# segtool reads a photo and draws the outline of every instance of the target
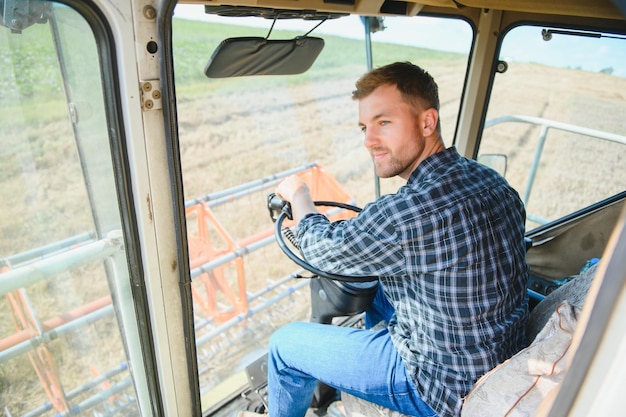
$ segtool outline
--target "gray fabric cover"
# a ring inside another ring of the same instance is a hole
[[[530,315],[527,327],[527,339],[528,343],[532,342],[537,335],[545,325],[550,317],[554,312],[557,305],[566,300],[572,305],[580,309],[582,309],[588,291],[594,276],[598,267],[597,263],[585,271],[551,293],[534,308]]]

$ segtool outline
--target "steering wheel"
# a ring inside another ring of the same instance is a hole
[[[300,255],[295,253],[299,249],[292,230],[288,227],[282,227],[285,219],[293,220],[290,204],[281,199],[273,193],[268,195],[268,209],[271,217],[274,222],[274,232],[276,240],[280,248],[285,254],[289,258],[298,265],[319,277],[346,282],[359,282],[376,281],[379,277],[371,276],[355,276],[332,273],[320,270],[309,263]],[[315,206],[319,206],[336,207],[353,211],[358,213],[362,210],[359,207],[344,203],[329,201],[314,201]],[[285,242],[285,238],[290,241],[291,246]]]

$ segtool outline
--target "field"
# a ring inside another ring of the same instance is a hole
[[[326,48],[310,73],[290,78],[207,80],[202,71],[215,45],[226,36],[259,35],[249,28],[216,26],[176,19],[174,25],[174,52],[180,151],[185,201],[316,161],[335,177],[361,207],[374,198],[372,164],[361,145],[356,104],[349,99],[356,78],[364,72],[365,55],[360,42],[329,37]],[[62,84],[50,42],[41,42],[46,28],[36,26],[21,39],[0,34],[1,55],[0,139],[4,147],[0,155],[2,209],[0,213],[0,258],[10,256],[93,229],[88,194],[64,102]],[[626,79],[572,69],[558,69],[531,63],[511,63],[508,73],[497,76],[487,120],[506,114],[525,114],[626,135]],[[528,208],[530,212],[552,219],[626,189],[625,147],[562,132],[550,133]],[[293,299],[229,333],[199,350],[201,375],[209,388],[240,367],[246,356],[263,347],[271,330],[291,318],[307,319],[306,295]],[[119,365],[124,357],[116,321],[111,318],[88,327],[82,332],[47,342],[66,390],[92,378],[89,367],[96,360],[101,372]],[[463,55],[388,44],[374,44],[375,64],[407,59],[426,67],[439,83],[444,142],[452,145],[466,60]],[[62,273],[50,280],[25,288],[39,320],[44,321],[109,293],[102,265],[92,265]],[[540,132],[539,127],[515,124],[486,130],[480,153],[505,153],[508,159],[507,179],[522,193]],[[0,404],[17,417],[48,400],[27,357],[23,355],[0,364]],[[216,216],[236,241],[272,227],[264,204],[265,190],[215,209]],[[247,256],[245,267],[248,290],[254,292],[295,269],[273,245]],[[7,299],[0,300],[0,312],[6,319],[0,323],[0,339],[16,333]],[[382,193],[391,192],[401,183],[396,180],[383,180]]]

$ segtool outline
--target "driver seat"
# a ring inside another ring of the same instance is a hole
[[[531,312],[527,326],[527,339],[529,343],[534,341],[536,337],[544,328],[549,326],[549,321],[553,315],[558,306],[566,302],[578,310],[582,309],[588,291],[598,266],[597,264],[582,272],[573,279],[557,289],[544,298]],[[407,417],[405,415],[381,406],[366,401],[345,393],[341,393],[342,402],[346,411],[346,417]],[[466,412],[463,416],[471,417]],[[541,403],[537,403],[537,408]],[[479,381],[475,387],[481,382]]]
[[[345,409],[346,417],[410,417],[395,411],[391,410],[385,407],[372,403],[366,401],[342,392],[341,395],[341,399]]]

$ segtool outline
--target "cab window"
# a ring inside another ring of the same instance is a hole
[[[125,415],[139,415],[137,388],[145,391],[146,383],[130,282],[128,237],[120,214],[129,203],[118,196],[113,153],[116,141],[109,133],[117,131],[108,124],[116,117],[108,112],[105,89],[114,90],[103,77],[100,58],[111,51],[99,55],[96,36],[88,22],[71,7],[49,2],[31,1],[7,7],[3,13],[19,12],[7,21],[16,27],[0,27],[0,170],[0,317],[0,401],[5,415],[64,415],[78,413],[101,415],[123,410]]]
[[[626,91],[626,61],[624,39],[612,34],[586,31],[561,30],[547,26],[529,26],[517,26],[507,33],[501,45],[499,58],[479,154],[503,154],[507,159],[506,178],[523,197],[528,213],[527,229],[531,229],[602,200],[626,189],[626,165],[623,160],[626,149],[626,125],[623,118],[626,106],[622,91]]]

